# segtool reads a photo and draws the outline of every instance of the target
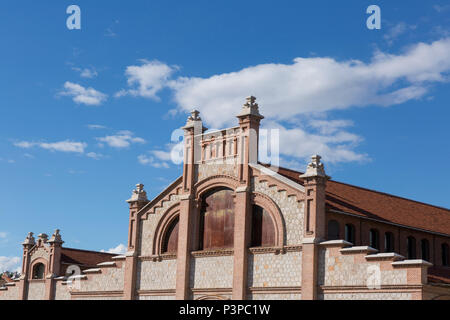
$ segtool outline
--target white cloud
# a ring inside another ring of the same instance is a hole
[[[170,77],[177,68],[176,66],[169,66],[159,61],[155,60],[152,61],[142,60],[142,64],[138,66],[127,66],[125,73],[128,85],[132,89],[123,89],[115,94],[116,97],[120,97],[126,95],[139,96],[159,100],[157,94],[161,89],[167,85],[167,82]]]
[[[98,72],[93,68],[81,68],[73,67],[72,69],[77,72],[79,73],[82,78],[90,78],[88,79],[94,78],[98,76]]]
[[[10,271],[11,272],[20,272],[21,270],[21,258],[19,257],[10,257],[0,256],[0,272]]]
[[[86,126],[88,127],[88,128],[92,130],[99,129],[106,129],[107,127],[103,125],[94,124],[90,124]]]
[[[264,126],[268,127],[269,121],[272,126],[280,129],[280,138],[282,145],[280,152],[286,155],[298,156],[309,153],[313,150],[323,155],[326,161],[361,161],[368,158],[365,154],[357,153],[354,149],[362,138],[343,130],[345,123],[329,122],[325,123],[313,122],[308,125],[319,132],[314,134],[305,128],[290,128],[286,123],[298,122],[300,118],[322,116],[333,110],[342,110],[354,107],[379,106],[386,107],[425,97],[433,83],[448,81],[448,74],[450,70],[450,38],[444,38],[432,43],[418,43],[397,54],[392,54],[376,51],[369,62],[354,60],[340,61],[327,57],[295,58],[291,64],[261,64],[233,72],[213,75],[207,78],[193,77],[184,77],[168,80],[175,69],[158,62],[158,69],[165,70],[164,77],[156,77],[152,65],[147,63],[140,66],[130,66],[127,70],[129,84],[137,86],[133,94],[155,99],[155,94],[165,86],[171,88],[179,111],[188,111],[197,106],[201,112],[202,119],[210,126],[217,128],[235,125],[236,121],[235,117],[244,101],[245,97],[251,94],[257,97],[261,112],[266,118]],[[154,164],[154,157],[142,156],[140,161],[149,164]],[[399,35],[402,31],[400,26],[393,34]]]
[[[8,233],[6,232],[0,232],[0,239],[5,239],[6,238]]]
[[[138,137],[134,137],[134,135],[131,131],[125,130],[124,131],[120,131],[115,135],[113,135],[102,137],[97,138],[98,141],[103,142],[107,144],[111,147],[118,148],[124,148],[128,147],[132,144],[135,143],[140,143],[142,144],[146,142],[143,138]]]
[[[392,44],[394,41],[396,39],[407,32],[415,30],[418,27],[415,25],[409,25],[404,22],[400,22],[390,28],[384,36],[384,39],[389,43],[387,44]]]
[[[87,144],[83,142],[78,142],[67,140],[63,141],[50,143],[44,142],[32,142],[24,141],[13,143],[17,147],[24,148],[28,149],[36,146],[45,149],[53,151],[67,152],[80,153],[84,153],[84,151],[87,146]]]
[[[122,244],[117,245],[117,246],[106,251],[105,250],[101,250],[101,252],[104,252],[116,254],[125,254],[127,251],[127,247],[123,244]]]
[[[169,168],[169,166],[167,162],[157,159],[155,159],[155,157],[147,155],[139,155],[138,158],[138,162],[143,165],[146,165],[151,166],[157,168]]]
[[[90,87],[86,88],[78,84],[70,82],[65,82],[64,86],[64,90],[59,93],[60,95],[67,96],[71,96],[74,102],[78,104],[93,105],[99,105],[107,99],[107,95],[100,92]]]
[[[90,152],[85,155],[88,157],[96,160],[100,160],[103,156],[102,154],[94,152]]]

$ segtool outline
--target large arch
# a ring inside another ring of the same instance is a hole
[[[49,272],[48,267],[48,261],[45,259],[41,257],[35,259],[31,262],[29,270],[30,270],[29,275],[29,279],[32,280],[36,280],[33,278],[35,267],[38,265],[43,265],[44,267],[44,274],[42,279],[38,279],[40,280],[44,280],[46,276]]]
[[[203,195],[204,194],[209,191],[217,188],[224,187],[228,188],[234,191],[239,187],[239,181],[235,178],[230,176],[224,175],[217,175],[206,178],[200,181],[195,184],[196,196],[196,200],[200,200]]]
[[[254,192],[251,196],[251,205],[257,205],[264,209],[269,213],[272,220],[274,226],[275,236],[275,246],[280,247],[284,246],[285,242],[285,225],[283,217],[280,209],[276,203],[269,197],[265,195],[260,193]]]
[[[156,227],[153,240],[152,255],[157,256],[162,255],[164,237],[168,229],[172,223],[179,215],[179,207],[181,203],[177,202],[167,209],[159,221]]]

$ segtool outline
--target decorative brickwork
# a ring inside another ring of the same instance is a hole
[[[158,262],[148,261],[142,261],[138,263],[137,289],[142,290],[175,289],[176,271],[176,260],[163,260]]]
[[[233,279],[233,256],[218,256],[214,257],[191,257],[191,274],[190,281],[194,288],[231,288]]]

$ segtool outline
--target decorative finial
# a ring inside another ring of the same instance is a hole
[[[199,115],[200,113],[199,111],[194,109],[194,110],[191,111],[191,115],[188,117],[188,121],[201,121],[201,119]]]
[[[184,129],[189,129],[194,128],[194,132],[196,128],[198,131],[201,131],[196,133],[201,133],[207,130],[207,128],[203,126],[201,117],[199,116],[200,114],[201,113],[197,110],[195,109],[191,111],[189,116],[188,116],[186,124],[183,128]]]
[[[325,171],[323,163],[321,163],[321,156],[318,155],[314,155],[310,158],[312,159],[310,163],[308,164],[307,169],[305,174],[301,175],[300,174],[300,178],[313,177],[317,176],[320,177],[324,177],[329,178],[325,173]]]
[[[144,185],[142,184],[137,184],[135,190],[133,190],[131,198],[128,200],[127,201],[127,202],[144,201],[148,201],[146,192],[144,189]]]
[[[33,236],[33,232],[29,232],[24,242],[23,241],[23,245],[35,245],[35,238]]]
[[[262,119],[264,118],[259,112],[259,107],[257,103],[256,102],[256,97],[252,96],[250,96],[246,98],[246,103],[244,104],[240,113],[237,117],[242,117],[250,115],[253,116],[260,118],[258,119]]]
[[[60,230],[58,229],[57,228],[48,242],[51,243],[60,244],[64,243],[64,240],[63,242],[60,234]]]

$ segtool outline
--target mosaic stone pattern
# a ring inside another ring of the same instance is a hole
[[[179,195],[171,195],[169,201],[164,201],[161,208],[160,207],[155,210],[155,214],[149,214],[147,220],[141,220],[139,239],[140,237],[140,255],[147,256],[152,254],[153,239],[155,234],[158,222],[167,210],[169,208],[173,205],[179,201]]]
[[[327,286],[366,286],[372,282],[368,282],[370,277],[375,275],[374,268],[379,268],[380,264],[376,262],[359,263],[355,263],[355,255],[349,255],[334,257],[329,257],[329,250],[321,250],[319,257],[319,284]],[[404,268],[403,270],[380,270],[379,272],[381,279],[380,285],[398,285],[407,284],[407,272]]]
[[[18,300],[19,296],[19,288],[16,283],[16,286],[12,287],[6,287],[9,289],[0,291],[0,300]]]
[[[293,196],[288,197],[286,191],[279,191],[276,186],[269,187],[267,181],[259,182],[253,181],[252,186],[254,191],[264,194],[270,197],[278,206],[280,208],[283,215],[284,223],[286,230],[286,245],[297,245],[302,243],[303,220],[304,216],[304,206],[303,201],[299,203],[297,197]]]
[[[163,260],[159,262],[148,261],[144,261],[138,262],[137,273],[138,271],[137,280],[137,286],[139,290],[145,290],[168,289],[175,289],[176,285],[176,260]]]
[[[223,161],[209,162],[202,164],[198,165],[197,170],[198,174],[197,177],[197,181],[200,181],[208,177],[216,175],[226,175],[236,177],[238,176],[238,167],[235,163],[231,163],[227,159],[227,162],[221,163]],[[236,159],[232,159],[231,158],[232,162],[236,162]]]
[[[66,285],[62,285],[62,281],[59,281],[56,283],[55,300],[71,300],[71,295],[69,289],[70,288]]]
[[[28,285],[28,300],[43,300],[45,297],[45,283],[43,282],[30,282]]]
[[[79,281],[80,288],[78,291],[82,292],[99,291],[119,291],[123,290],[124,286],[124,273],[125,263],[123,263],[121,268],[116,267],[106,268],[102,268],[102,273],[89,275],[89,279]]]
[[[194,288],[231,288],[233,279],[233,256],[221,256],[217,257],[194,257],[191,259],[190,280]]]
[[[285,293],[287,294],[281,293],[254,293],[247,297],[251,300],[301,300],[301,294],[299,293]]]
[[[285,254],[280,254],[276,255],[272,253],[262,254],[249,254],[249,261],[248,282],[250,287],[276,287],[301,286],[301,278],[302,267],[301,252],[288,252]]]
[[[319,299],[324,300],[411,300],[412,298],[411,293],[401,292],[375,292],[371,293],[345,293],[327,294],[319,295]]]

